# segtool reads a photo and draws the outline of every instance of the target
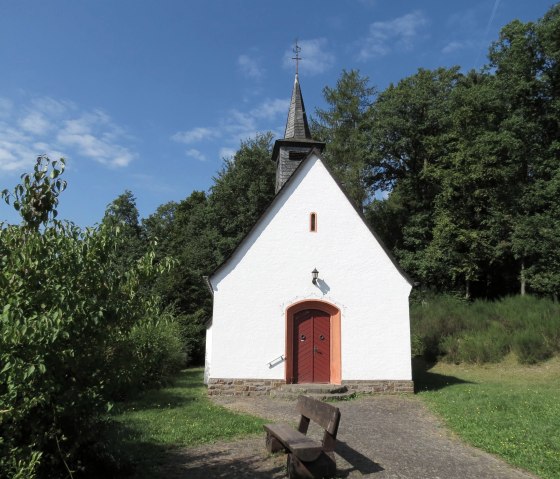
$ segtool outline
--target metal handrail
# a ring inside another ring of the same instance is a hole
[[[269,368],[270,369],[275,366],[279,364],[284,361],[285,361],[285,359],[284,355],[280,355],[280,356],[274,359],[267,363],[267,364]]]

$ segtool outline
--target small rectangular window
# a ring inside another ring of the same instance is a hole
[[[317,217],[316,213],[311,213],[310,218],[310,231],[312,232],[316,232],[317,230]]]

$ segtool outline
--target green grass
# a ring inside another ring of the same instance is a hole
[[[502,363],[482,366],[466,365],[456,365],[440,363],[428,371],[417,368],[415,379],[418,395],[431,409],[444,418],[447,425],[461,437],[474,446],[501,457],[511,464],[530,471],[544,478],[560,478],[560,358],[556,357],[538,366],[522,366],[510,355]]]
[[[202,379],[203,369],[189,369],[181,372],[172,386],[146,392],[143,396],[136,400],[116,405],[111,415],[110,440],[111,447],[116,450],[117,462],[133,463],[137,465],[137,477],[152,477],[154,466],[165,463],[168,453],[176,448],[199,445],[220,440],[226,440],[263,431],[264,420],[252,416],[234,413],[222,407],[214,405],[208,398]]]

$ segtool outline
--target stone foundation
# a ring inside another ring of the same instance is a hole
[[[264,396],[269,395],[271,391],[287,383],[283,380],[253,379],[231,379],[215,378],[208,381],[208,395],[213,396],[217,395],[226,396]],[[342,385],[347,387],[350,392],[369,394],[381,394],[414,393],[414,388],[413,381],[399,380],[381,380],[377,381],[367,380],[344,380]]]
[[[414,385],[413,381],[403,380],[380,380],[376,381],[368,380],[343,380],[341,385],[345,385],[351,392],[370,394],[384,394],[407,393],[414,393]]]
[[[229,396],[261,396],[268,395],[271,390],[277,388],[285,383],[285,380],[251,379],[226,379],[214,378],[208,380],[208,394],[212,396],[216,395]]]

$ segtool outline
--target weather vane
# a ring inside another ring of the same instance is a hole
[[[298,46],[298,39],[296,39],[295,42],[295,47],[292,49],[295,55],[296,56],[291,58],[296,61],[296,76],[298,73],[299,62],[302,58],[298,55],[301,51],[301,47]]]

